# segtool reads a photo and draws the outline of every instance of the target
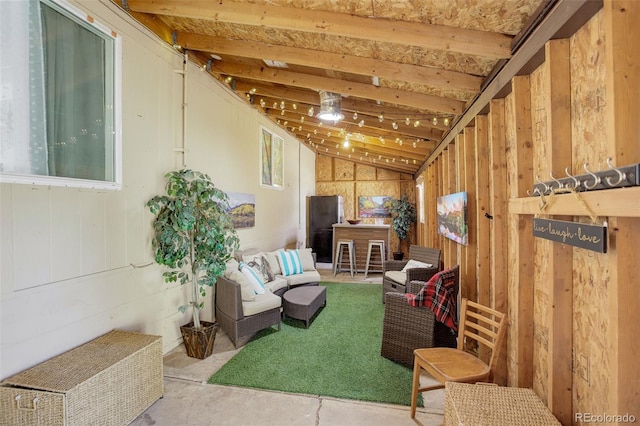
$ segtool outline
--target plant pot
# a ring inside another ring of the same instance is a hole
[[[393,252],[393,259],[396,260],[403,260],[404,254],[403,252]]]
[[[218,324],[209,322],[201,321],[201,330],[197,331],[194,327],[192,322],[184,326],[180,327],[183,339],[188,356],[199,359],[204,359],[211,355],[213,351],[214,342],[218,327]]]

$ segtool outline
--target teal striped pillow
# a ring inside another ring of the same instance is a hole
[[[303,269],[302,264],[298,250],[292,250],[288,251],[277,251],[278,258],[282,271],[282,275],[287,276],[292,275],[299,274],[303,273]]]

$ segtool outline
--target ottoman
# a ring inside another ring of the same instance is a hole
[[[447,382],[445,386],[445,402],[444,425],[449,426],[468,425],[517,426],[559,426],[560,423],[532,389],[499,386],[491,384],[474,384]]]
[[[320,307],[326,305],[326,287],[322,286],[302,286],[291,289],[284,293],[283,298],[283,315],[297,319],[304,320],[306,328],[308,328],[310,320]]]

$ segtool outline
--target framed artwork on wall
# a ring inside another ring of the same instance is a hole
[[[437,217],[438,233],[460,244],[468,245],[468,223],[467,200],[467,192],[460,192],[446,195],[437,198]]]
[[[229,201],[230,211],[234,227],[238,229],[255,227],[255,195],[251,194],[230,192],[227,194],[229,197]]]
[[[265,128],[261,127],[260,135],[261,157],[261,185],[272,188],[281,189],[284,187],[284,142],[282,138]]]
[[[359,196],[358,201],[359,218],[387,218],[392,217],[388,206],[393,197],[387,196]]]

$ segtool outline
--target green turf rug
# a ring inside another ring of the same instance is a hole
[[[288,318],[283,321],[280,332],[274,327],[262,331],[237,354],[209,379],[209,383],[238,386],[306,394],[395,404],[410,405],[412,374],[410,369],[382,357],[380,352],[384,306],[380,303],[381,284],[331,283],[320,283],[327,287],[327,305],[318,312],[307,330],[303,321]]]

